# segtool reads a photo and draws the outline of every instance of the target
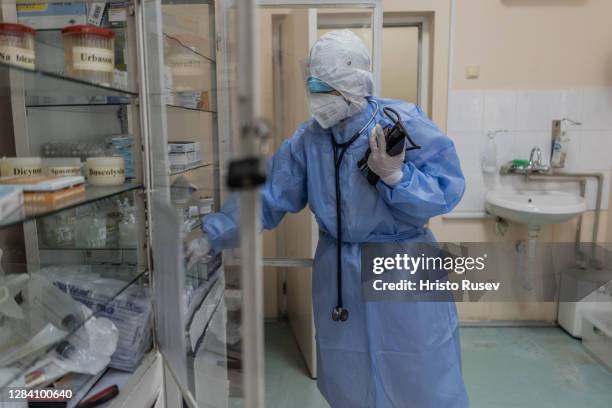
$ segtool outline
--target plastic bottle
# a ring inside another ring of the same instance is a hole
[[[487,136],[487,140],[484,145],[481,152],[481,163],[482,169],[484,173],[495,173],[497,169],[497,148],[495,140],[496,132],[492,131],[488,131],[486,135]]]

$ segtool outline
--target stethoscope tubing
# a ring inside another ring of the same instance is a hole
[[[336,209],[337,229],[336,239],[337,241],[337,302],[336,306],[332,311],[332,320],[337,321],[346,321],[348,318],[348,310],[343,308],[342,285],[342,221],[340,171],[340,167],[345,154],[347,150],[357,139],[372,123],[375,119],[379,111],[379,106],[377,102],[367,98],[368,103],[374,106],[375,110],[373,114],[366,124],[346,142],[338,144],[332,132],[331,139],[333,147],[333,152],[335,172]]]

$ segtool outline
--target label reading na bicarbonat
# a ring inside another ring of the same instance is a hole
[[[89,47],[75,46],[73,49],[73,68],[77,70],[86,70],[102,72],[113,72],[114,68],[114,53],[112,50],[103,48]]]
[[[7,47],[0,47],[0,62],[15,65],[24,68],[33,70],[35,67],[35,55],[34,51],[22,48],[9,46]]]

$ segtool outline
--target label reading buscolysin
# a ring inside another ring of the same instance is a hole
[[[88,176],[99,177],[111,177],[124,176],[125,172],[124,168],[114,167],[99,167],[95,168],[88,168]]]

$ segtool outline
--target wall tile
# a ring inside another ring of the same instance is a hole
[[[602,209],[605,210],[608,208],[609,202],[610,186],[610,182],[611,172],[609,171],[600,170],[595,172],[600,172],[604,174],[603,190],[602,201]],[[595,180],[589,179],[587,182],[587,205],[589,210],[594,210],[596,206],[596,200],[597,184]]]
[[[449,98],[448,126],[449,132],[464,131],[481,131],[483,126],[483,93],[479,91],[453,91]]]
[[[551,148],[550,147],[550,134],[544,131],[517,131],[514,138],[513,152],[514,158],[523,159],[529,159],[530,153],[533,147],[539,147],[542,151],[542,160],[545,164],[549,162]]]
[[[612,130],[612,88],[607,88],[599,89],[586,89],[583,94],[583,105],[584,112],[582,121],[583,123],[582,130]]]
[[[578,89],[560,90],[560,111],[557,119],[567,118],[579,122],[584,122],[584,90]]]
[[[485,190],[481,172],[472,172],[468,173],[463,173],[466,181],[466,190],[463,198],[455,209],[454,211],[462,211],[466,212],[473,211],[484,211]]]
[[[589,171],[595,169],[608,171],[612,169],[612,131],[583,131],[579,136],[572,139],[569,145],[579,145],[579,162],[577,166],[579,170]]]
[[[485,131],[494,130],[501,130],[503,129],[513,131],[516,123],[516,113],[517,95],[516,91],[504,91],[500,92],[486,92],[484,95],[484,117],[483,126]]]
[[[511,132],[505,133],[498,134],[495,139],[498,153],[498,165],[501,166],[507,163],[515,158],[513,150],[516,136],[515,132]]]
[[[516,130],[537,131],[550,131],[553,119],[559,119],[560,112],[562,111],[561,106],[562,96],[560,92],[550,91],[519,91],[517,94],[517,99]]]
[[[484,137],[481,131],[456,131],[452,133],[451,137],[454,141],[457,152],[460,159],[462,169],[464,173],[473,173],[481,171],[481,164],[480,155],[482,143]]]
[[[578,130],[568,130],[568,136],[570,140],[568,147],[566,158],[565,166],[564,170],[570,172],[577,172],[581,171],[584,167],[582,165],[582,149],[584,144],[582,137],[582,131]]]

